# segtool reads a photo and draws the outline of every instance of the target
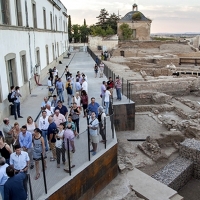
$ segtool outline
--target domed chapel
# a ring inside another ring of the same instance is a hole
[[[130,28],[131,28],[133,32],[132,37],[133,40],[137,40],[141,41],[146,40],[150,40],[150,34],[151,24],[152,20],[151,20],[146,17],[139,11],[138,10],[138,6],[137,4],[133,4],[132,9],[132,11],[128,12],[124,17],[120,19],[117,26],[118,26],[118,30],[117,31],[119,39],[122,39],[122,32],[120,29],[120,25],[122,25],[124,23],[128,24]]]

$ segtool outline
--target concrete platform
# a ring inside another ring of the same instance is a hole
[[[178,195],[176,191],[170,188],[156,180],[146,174],[142,172],[136,168],[132,169],[134,170],[128,172],[127,175],[127,177],[133,190],[135,191],[138,196],[145,199],[146,200],[177,200],[182,200],[183,198]]]

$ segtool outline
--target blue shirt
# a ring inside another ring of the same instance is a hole
[[[8,179],[4,186],[4,200],[25,200],[27,199],[27,195],[25,190],[24,188],[23,181],[26,177],[26,174],[22,172],[19,173]]]
[[[19,137],[19,142],[21,147],[30,148],[32,147],[32,134],[29,132],[27,130],[25,134],[22,134],[22,132],[20,132]]]
[[[0,166],[0,185],[4,185],[8,178],[7,174],[6,173],[6,168],[10,165],[7,164],[2,165],[4,166]]]
[[[98,108],[100,105],[99,104],[95,102],[94,105],[91,103],[88,105],[89,114],[91,115],[92,112],[95,112],[97,118],[98,116]]]
[[[50,134],[53,134],[53,136],[51,140],[52,143],[55,143],[56,141],[55,137],[55,133],[54,130],[58,128],[57,127],[55,123],[53,122],[50,124],[49,125],[47,132],[48,133],[47,136],[49,141]]]
[[[57,81],[56,84],[56,88],[60,90],[63,90],[64,87],[63,82]]]
[[[62,115],[63,113],[64,117],[68,111],[67,107],[63,105],[62,106],[61,108],[57,107],[59,106],[55,107],[55,110],[59,110]]]

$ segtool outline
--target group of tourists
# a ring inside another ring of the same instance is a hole
[[[83,113],[83,118],[88,117],[88,122],[87,126],[89,130],[92,148],[90,151],[93,156],[97,154],[97,147],[99,140],[99,133],[103,139],[99,142],[105,143],[106,142],[105,129],[105,124],[106,116],[109,115],[109,109],[110,99],[113,98],[113,90],[116,89],[117,99],[121,101],[121,82],[118,76],[114,82],[110,76],[108,81],[103,81],[101,87],[101,95],[102,101],[101,105],[95,101],[95,97],[91,97],[91,101],[89,104],[88,91],[88,80],[86,75],[78,70],[75,79],[69,71],[68,65],[65,69],[66,84],[63,83],[61,77],[58,77],[58,71],[55,66],[54,69],[49,71],[48,86],[49,97],[45,97],[43,102],[41,104],[41,118],[40,116],[37,124],[32,117],[28,116],[25,124],[20,127],[19,123],[17,121],[13,124],[10,124],[9,118],[4,118],[3,135],[0,135],[0,192],[3,198],[8,199],[13,199],[9,195],[12,180],[21,180],[23,184],[23,190],[20,194],[19,199],[27,199],[27,177],[26,175],[28,168],[36,170],[35,179],[36,181],[40,176],[40,169],[39,164],[42,159],[46,170],[47,166],[45,159],[47,158],[46,153],[51,150],[51,154],[50,161],[57,161],[57,168],[60,168],[61,163],[61,159],[64,166],[64,171],[69,173],[69,166],[74,169],[73,159],[73,155],[75,152],[75,139],[80,138],[80,129],[79,124],[81,113]],[[11,87],[11,98],[15,106],[15,120],[18,117],[22,117],[20,114],[20,96],[19,87]],[[100,71],[100,77],[103,77],[104,64],[101,62],[99,67]],[[65,107],[64,103],[65,101],[63,93],[66,88],[67,98]],[[53,97],[51,101],[49,99],[50,96]],[[53,93],[55,89],[56,94]],[[67,158],[69,154],[70,159]]]

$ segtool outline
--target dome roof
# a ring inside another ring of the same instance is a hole
[[[147,18],[139,11],[130,11],[132,12],[128,12],[123,18],[118,21],[121,22],[127,22],[132,21],[130,22],[139,21],[150,21],[151,23],[151,20]],[[131,17],[135,14],[138,14],[136,13],[140,13],[140,17],[142,18],[139,19],[134,19]]]

